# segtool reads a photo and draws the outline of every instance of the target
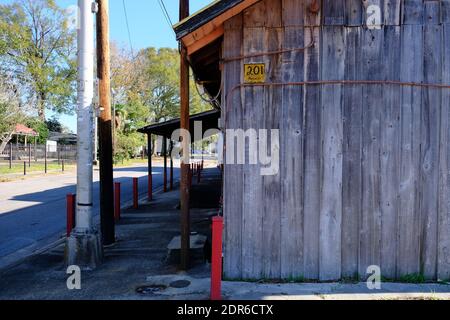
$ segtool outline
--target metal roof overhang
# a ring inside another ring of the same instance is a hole
[[[218,129],[219,127],[220,111],[213,110],[190,116],[190,130],[191,138],[194,139],[194,126],[195,122],[201,122],[202,126],[202,137],[207,130],[214,129]],[[145,134],[152,134],[165,137],[170,138],[175,130],[180,129],[180,118],[164,122],[150,125],[145,127],[138,130],[138,132]]]
[[[218,0],[201,10],[195,13],[173,26],[177,40],[181,40],[186,47],[189,56],[206,46],[212,43],[223,36],[224,31],[223,27],[223,23],[234,16],[240,13],[247,8],[262,0]]]

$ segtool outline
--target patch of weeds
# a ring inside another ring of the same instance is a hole
[[[298,276],[296,277],[293,276],[289,277],[289,278],[285,280],[285,282],[290,283],[305,283],[306,281],[306,279],[302,276]]]
[[[357,272],[356,272],[352,275],[354,276],[344,277],[342,278],[340,282],[344,284],[355,284],[361,282],[362,279],[361,278]]]
[[[223,281],[232,282],[242,282],[257,283],[261,281],[262,280],[254,279],[250,279],[234,278],[223,278]]]
[[[399,281],[403,283],[425,283],[426,280],[425,279],[424,275],[419,273],[415,273],[413,274],[408,274],[404,275],[399,278]]]
[[[387,283],[391,283],[395,282],[395,279],[384,277],[386,276],[381,276],[381,282]]]
[[[272,279],[268,278],[260,279],[255,279],[249,278],[251,279],[233,278],[224,278],[224,281],[231,282],[245,282],[252,283],[271,284],[275,284],[296,283],[300,283],[311,282],[307,280],[302,276],[298,276],[296,277],[290,277],[286,279]]]

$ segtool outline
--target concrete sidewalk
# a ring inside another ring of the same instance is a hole
[[[105,249],[103,263],[97,270],[81,273],[81,290],[68,290],[66,284],[67,279],[66,268],[63,261],[64,245],[60,245],[39,254],[12,268],[0,275],[0,299],[67,299],[96,300],[100,299],[167,300],[187,300],[208,299],[210,284],[209,276],[210,268],[207,262],[201,257],[193,262],[192,268],[186,273],[179,272],[176,265],[168,259],[167,246],[172,239],[179,234],[180,223],[179,200],[179,191],[176,187],[172,192],[155,194],[155,200],[150,203],[143,202],[138,210],[128,209],[122,213],[122,219],[116,229],[117,240],[116,244]],[[223,282],[223,299],[234,300],[252,300],[275,299],[300,300],[349,299],[450,299],[450,286],[443,284],[406,284],[382,283],[382,290],[369,291],[364,283],[353,284],[335,283],[318,284],[296,283],[279,284],[269,283]],[[217,208],[191,209],[192,231],[210,237],[210,217],[217,214]],[[193,186],[193,205],[195,208],[198,197],[202,188],[209,188],[209,198],[218,197],[212,190],[211,185],[217,185],[217,170],[211,169],[204,172],[202,183]]]
[[[450,285],[444,284],[417,284],[383,283],[381,290],[368,290],[366,283],[356,283],[352,284],[340,283],[284,283],[280,284],[270,283],[233,282],[225,281],[222,284],[222,292],[224,300],[450,300]],[[187,275],[167,275],[165,276],[153,276],[146,278],[149,285],[156,287],[161,286],[167,288],[157,293],[158,299],[209,299],[210,278],[206,278],[200,279],[191,277]],[[169,284],[182,281],[191,283],[187,288],[173,288]]]
[[[167,245],[180,232],[179,190],[175,184],[175,190],[165,193],[157,193],[151,203],[142,201],[138,210],[131,209],[123,210],[121,220],[116,229],[117,242],[113,246],[105,248],[103,264],[93,272],[82,272],[81,279],[82,290],[68,290],[66,284],[68,277],[64,263],[64,251],[65,245],[61,244],[26,260],[22,263],[0,274],[0,299],[140,299],[153,299],[146,294],[138,293],[140,287],[149,284],[146,280],[148,276],[153,275],[177,274],[177,266],[168,261]],[[191,209],[191,231],[208,236],[210,230],[210,216],[217,214],[217,209]],[[189,273],[190,277],[204,278],[209,276],[209,266],[203,258],[193,262],[193,266]]]

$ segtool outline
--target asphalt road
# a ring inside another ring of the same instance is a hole
[[[25,248],[37,249],[45,244],[56,240],[64,233],[66,224],[66,194],[75,193],[76,174],[73,172],[62,175],[51,175],[10,182],[0,183],[0,266],[3,258]],[[121,182],[121,201],[124,203],[132,200],[132,177],[139,177],[139,194],[144,195],[147,191],[147,166],[138,167],[118,168],[114,170],[115,182]],[[99,194],[98,171],[94,171],[94,206],[95,222],[99,222]],[[153,167],[153,189],[161,188],[163,182],[163,167]],[[174,176],[175,180],[179,178],[179,169],[174,167]]]

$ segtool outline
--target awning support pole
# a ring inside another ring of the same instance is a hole
[[[189,131],[189,118],[190,114],[189,105],[189,66],[187,56],[187,48],[180,42],[181,55],[180,64],[180,112],[182,148],[181,169],[180,201],[181,207],[181,243],[180,266],[182,270],[187,270],[189,266],[190,234],[189,189],[188,180],[189,182],[189,150],[190,140],[187,134]],[[180,21],[189,16],[189,0],[180,0],[180,8],[179,15]]]

